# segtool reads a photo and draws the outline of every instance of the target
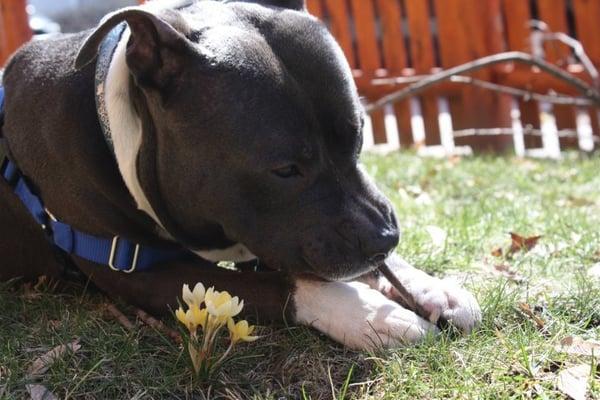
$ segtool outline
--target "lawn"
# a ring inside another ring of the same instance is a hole
[[[464,337],[447,332],[418,346],[370,354],[348,351],[306,327],[260,327],[261,340],[241,346],[227,366],[209,384],[193,385],[184,351],[167,336],[137,321],[135,328],[128,330],[105,312],[106,298],[86,285],[41,285],[37,290],[19,285],[0,285],[0,398],[26,398],[28,384],[41,384],[60,398],[199,398],[254,398],[259,399],[304,398],[443,399],[565,398],[556,386],[557,376],[573,366],[593,366],[587,374],[588,398],[600,399],[600,374],[597,368],[598,352],[592,357],[579,354],[581,349],[558,346],[568,338],[596,339],[600,337],[600,277],[594,278],[589,272],[600,259],[600,158],[567,154],[562,162],[522,160],[509,157],[478,157],[448,160],[422,159],[408,152],[386,156],[364,156],[364,163],[396,207],[403,234],[398,252],[416,265],[436,275],[460,280],[475,293],[483,308],[484,322],[472,335]],[[78,340],[81,348],[60,358],[39,378],[27,377],[26,371],[35,359],[56,346]],[[535,247],[511,252],[511,231],[524,237],[541,236]],[[119,303],[118,307],[135,322],[134,311]],[[576,382],[565,385],[576,391],[582,384]]]

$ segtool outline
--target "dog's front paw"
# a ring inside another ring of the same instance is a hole
[[[417,282],[411,287],[411,291],[417,304],[427,313],[428,320],[433,323],[437,323],[440,319],[447,322],[451,325],[466,333],[471,332],[475,326],[481,322],[481,310],[477,301],[471,293],[451,281],[429,277],[421,282]]]
[[[481,320],[481,310],[477,301],[471,293],[450,280],[442,280],[431,276],[420,270],[415,268],[393,253],[386,261],[387,264],[414,300],[421,315],[435,325],[440,319],[468,334]],[[371,273],[361,278],[361,280],[382,293],[389,299],[402,303],[403,299],[399,292],[393,287],[389,281],[382,276]]]
[[[335,340],[351,348],[363,350],[381,347],[394,347],[419,341],[429,333],[435,333],[439,330],[434,325],[387,298],[381,293],[370,288],[365,284],[357,282],[328,282],[303,279],[296,281],[296,288],[293,299],[296,313],[296,321],[313,327],[326,334]]]

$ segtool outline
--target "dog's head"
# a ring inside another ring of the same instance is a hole
[[[126,21],[131,33],[127,44],[126,59],[131,79],[130,88],[135,108],[143,126],[142,143],[136,159],[139,182],[160,222],[171,235],[192,249],[205,250],[241,242],[268,265],[294,273],[312,273],[326,279],[346,279],[365,273],[386,257],[397,244],[399,235],[392,207],[360,168],[358,158],[362,143],[363,113],[349,67],[340,48],[324,26],[305,11],[301,0],[219,2],[203,1],[182,9],[156,12],[140,8],[125,9],[108,16],[87,40],[79,54],[76,66],[81,67],[92,61],[103,37],[117,24]]]

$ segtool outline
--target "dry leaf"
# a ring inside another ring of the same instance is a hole
[[[498,274],[503,276],[509,280],[514,282],[517,283],[521,283],[525,281],[525,278],[517,272],[511,269],[510,265],[506,264],[496,264],[498,265],[494,265],[494,271]]]
[[[495,257],[502,257],[503,253],[503,249],[501,247],[497,247],[491,251],[491,255]]]
[[[600,357],[600,341],[590,339],[586,340],[580,337],[569,336],[561,340],[560,345],[556,346],[556,350],[560,352],[573,355],[592,356]]]
[[[447,237],[447,233],[441,228],[436,226],[430,225],[425,227],[426,230],[430,236],[432,241],[433,245],[438,248],[443,248],[445,245]]]
[[[520,235],[513,232],[510,232],[512,242],[510,249],[510,253],[514,253],[519,251],[523,251],[527,252],[537,245],[538,241],[542,237],[541,235],[528,237],[524,237]]]
[[[45,386],[36,384],[26,384],[26,389],[29,394],[31,400],[56,400],[57,398],[53,393],[48,390]]]
[[[588,381],[591,371],[590,365],[582,364],[564,370],[559,373],[556,379],[556,384],[558,389],[569,397],[574,400],[585,400],[587,391]]]
[[[64,344],[57,346],[51,350],[34,360],[34,361],[27,371],[27,376],[30,378],[34,378],[39,377],[46,373],[53,363],[64,356],[68,351],[74,352],[78,351],[81,347],[77,340],[76,340],[68,344]]]
[[[545,321],[535,314],[533,310],[531,308],[529,304],[525,303],[519,303],[519,309],[526,315],[532,319],[535,323],[538,329],[542,330],[545,326]]]

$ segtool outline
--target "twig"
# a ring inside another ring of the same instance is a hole
[[[158,331],[167,336],[176,342],[181,344],[182,340],[181,335],[176,331],[170,328],[169,328],[160,321],[146,313],[146,312],[140,309],[137,309],[136,312],[137,317],[144,323],[154,329]]]
[[[538,35],[532,34],[532,40],[541,51],[543,43],[547,41],[558,41],[571,48],[576,57],[577,57],[592,80],[597,91],[600,87],[600,74],[587,54],[584,47],[581,42],[570,36],[562,32],[552,32],[545,22],[537,20],[530,21],[530,26],[543,32]]]
[[[600,105],[600,94],[584,81],[574,76],[558,67],[545,61],[522,52],[505,52],[481,58],[440,72],[427,77],[396,92],[383,97],[365,107],[366,112],[372,112],[382,108],[388,104],[396,102],[420,92],[435,84],[449,79],[453,76],[479,70],[492,65],[510,62],[519,62],[528,65],[535,66],[542,70],[559,79],[564,81],[573,86],[587,98],[591,100],[596,104]]]
[[[594,105],[595,103],[587,98],[570,96],[558,94],[545,95],[538,93],[489,82],[466,76],[457,75],[450,77],[450,81],[454,83],[461,83],[473,85],[484,89],[519,97],[526,101],[534,100],[563,105],[590,106]]]
[[[514,135],[514,130],[511,128],[473,128],[471,129],[455,130],[452,135],[456,138],[479,136],[489,136],[510,135]],[[571,129],[564,129],[557,132],[557,136],[560,138],[578,138],[578,135],[576,131]],[[523,128],[523,134],[529,136],[542,137],[543,135],[541,130],[532,128],[530,125]],[[594,137],[591,139],[596,143],[600,143],[600,138]]]
[[[125,328],[130,331],[134,330],[135,326],[116,306],[108,302],[105,306],[105,310]]]

